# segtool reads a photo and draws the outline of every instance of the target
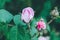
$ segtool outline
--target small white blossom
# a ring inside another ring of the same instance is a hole
[[[54,10],[52,10],[50,14],[53,16],[59,16],[58,8],[56,7],[55,6]]]

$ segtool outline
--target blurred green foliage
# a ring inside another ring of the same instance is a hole
[[[37,35],[33,38],[31,39],[31,35],[32,36],[36,33],[38,32],[36,28],[36,24],[38,20],[39,21],[41,17],[43,17],[45,22],[47,25],[47,29],[50,33],[51,32],[50,28],[51,26],[53,30],[53,27],[58,30],[58,29],[60,25],[60,18],[55,19],[49,26],[47,23],[50,19],[51,20],[50,14],[49,14],[51,10],[51,8],[52,10],[54,6],[58,6],[59,5],[55,4],[57,0],[0,0],[0,40],[34,40],[38,40],[37,36],[39,35]],[[32,21],[30,22],[31,28],[30,33],[29,30],[27,30],[28,25],[21,20],[21,12],[23,8],[28,7],[28,6],[32,7],[35,11],[35,15]],[[12,20],[14,24],[13,26],[10,26],[7,24],[11,24]],[[58,38],[56,40],[59,40],[59,38],[55,37],[54,38]],[[54,36],[56,35],[52,35],[53,33],[50,35]],[[54,40],[56,39],[52,39]],[[19,12],[20,12],[20,13],[19,14]],[[58,26],[58,27],[57,28],[57,26]]]

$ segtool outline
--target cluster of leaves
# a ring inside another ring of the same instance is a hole
[[[20,17],[22,16],[20,14],[18,15],[13,16],[13,15],[4,9],[1,9],[0,12],[0,39],[3,40],[3,39],[6,40],[30,40],[31,38],[28,30],[26,30],[27,26],[21,19]],[[15,24],[15,25],[10,26],[9,24],[11,20],[13,20]],[[27,39],[27,37],[28,37],[28,38]]]

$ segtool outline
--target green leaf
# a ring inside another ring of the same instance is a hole
[[[24,28],[20,26],[13,26],[10,31],[9,34],[9,40],[30,40],[30,36],[29,33],[26,32],[26,30],[24,30]]]
[[[37,36],[39,35],[37,35],[35,36],[30,40],[38,40]]]
[[[37,39],[39,38],[35,37],[31,40],[39,40]]]
[[[30,24],[31,26],[31,30],[30,33],[32,37],[35,33],[37,33],[36,25],[37,23],[36,19],[33,19]]]
[[[2,31],[6,34],[8,33],[6,33],[8,30],[8,25],[4,23],[0,23],[0,31]]]
[[[14,19],[14,23],[17,25],[26,25],[21,19],[21,15],[15,15],[13,21]]]
[[[32,37],[35,33],[37,33],[37,29],[34,27],[32,27],[30,33]]]
[[[60,18],[58,18],[54,20],[57,22],[60,23]]]
[[[23,40],[30,40],[31,36],[30,35],[29,30],[27,30],[23,27],[20,26],[19,28],[18,26],[18,30],[20,35],[22,39]]]
[[[4,35],[6,38],[4,39],[9,39],[7,37],[8,31],[8,25],[5,23],[1,23],[0,21],[0,34],[2,31],[2,34],[0,35]]]
[[[50,31],[50,27],[47,23],[47,28],[46,28],[50,33],[51,29]]]
[[[13,26],[10,31],[9,34],[9,40],[23,40],[24,38],[23,30],[21,30],[22,28],[19,30],[22,32],[20,33],[19,34],[18,27],[19,26]]]
[[[55,31],[52,31],[50,35],[51,36],[51,40],[60,40],[60,37],[58,36],[57,36]]]
[[[17,32],[18,34],[17,30],[17,26],[13,26],[10,31],[9,34],[9,40],[17,40]]]
[[[38,21],[34,18],[31,22],[30,25],[33,27],[35,27],[37,22]]]
[[[13,16],[13,15],[6,10],[4,9],[0,9],[0,22],[5,22],[6,23],[7,22],[8,23],[12,20]]]

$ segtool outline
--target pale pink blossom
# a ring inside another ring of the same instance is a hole
[[[50,37],[49,36],[45,37],[41,36],[37,39],[40,40],[50,40]]]
[[[25,21],[23,22],[29,23],[31,19],[32,20],[34,16],[34,10],[30,7],[26,7],[28,8],[24,8],[22,11],[22,14],[21,19]]]

